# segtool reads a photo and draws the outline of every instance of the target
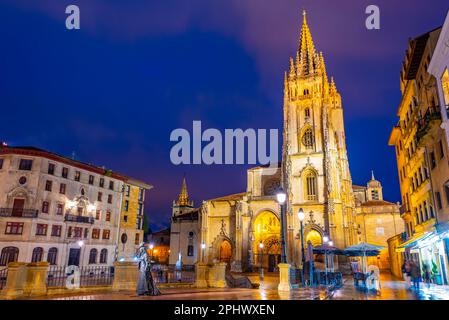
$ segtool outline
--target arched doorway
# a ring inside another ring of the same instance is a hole
[[[219,261],[222,262],[227,263],[225,264],[229,265],[231,260],[232,254],[232,248],[231,243],[227,240],[223,240],[219,248]]]
[[[318,246],[322,244],[322,237],[320,233],[316,230],[315,229],[311,229],[307,234],[305,240],[305,244],[308,244],[309,240],[311,242],[313,247]]]
[[[0,257],[0,266],[6,266],[11,262],[16,262],[18,261],[19,249],[16,247],[6,247],[2,249]]]
[[[275,271],[280,261],[281,254],[280,235],[281,230],[280,226],[280,222],[277,216],[272,211],[263,211],[257,215],[253,223],[254,240],[253,245],[253,251],[255,254],[254,262],[256,267],[265,269],[266,271],[271,272]]]

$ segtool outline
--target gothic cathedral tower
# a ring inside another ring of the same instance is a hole
[[[282,179],[288,198],[287,207],[289,231],[299,225],[297,213],[300,208],[304,210],[306,217],[304,221],[306,242],[308,234],[312,234],[329,237],[337,247],[344,248],[354,243],[356,239],[354,199],[347,155],[341,97],[332,78],[329,82],[322,52],[316,50],[304,11],[298,51],[295,58],[290,58],[290,70],[285,73],[284,94],[284,117]],[[289,232],[288,239],[289,244],[296,243],[298,237]],[[290,249],[290,254],[297,250]],[[311,239],[317,241],[317,236]]]

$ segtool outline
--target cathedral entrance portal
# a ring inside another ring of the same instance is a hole
[[[268,272],[273,272],[277,270],[277,265],[279,264],[281,255],[280,234],[280,221],[274,213],[270,211],[262,211],[255,219],[253,223],[254,240],[253,245],[253,252],[256,253],[254,261],[256,267],[263,267]]]

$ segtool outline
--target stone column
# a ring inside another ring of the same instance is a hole
[[[22,262],[13,262],[8,264],[8,268],[7,281],[5,286],[0,293],[0,297],[4,299],[13,299],[19,297],[23,295],[23,290],[26,282],[27,270],[26,263]]]
[[[138,263],[136,262],[131,262],[115,262],[114,265],[115,268],[114,273],[114,278],[112,288],[113,291],[134,291],[137,289],[137,285],[139,276]]]
[[[24,288],[24,294],[32,296],[45,295],[47,294],[46,280],[49,264],[48,262],[34,262],[27,264],[27,271],[26,282]]]
[[[216,263],[210,268],[208,278],[209,285],[210,287],[219,288],[223,288],[227,287],[226,282],[226,263]]]
[[[282,263],[278,265],[280,274],[278,289],[278,291],[290,291],[292,287],[290,281],[290,264],[284,263]]]
[[[208,283],[207,280],[209,271],[209,267],[207,264],[202,262],[198,262],[196,265],[195,275],[196,279],[195,280],[195,284],[197,288],[204,288],[208,287]]]

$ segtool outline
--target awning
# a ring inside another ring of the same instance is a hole
[[[414,235],[413,237],[399,245],[397,248],[397,249],[408,248],[412,248],[418,245],[418,242],[422,242],[436,236],[435,232],[426,232],[428,233],[423,233],[418,235]],[[402,251],[404,250],[399,250]]]

